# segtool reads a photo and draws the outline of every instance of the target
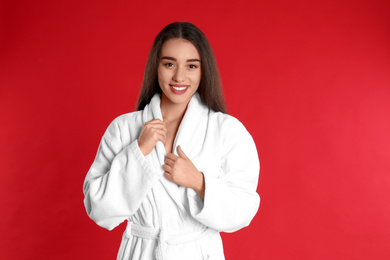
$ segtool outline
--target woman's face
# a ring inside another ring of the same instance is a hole
[[[162,99],[177,104],[188,104],[193,94],[195,93],[199,86],[201,78],[201,65],[200,56],[195,46],[190,41],[178,38],[174,38],[166,41],[162,46],[160,58],[157,73],[159,85],[162,91]]]

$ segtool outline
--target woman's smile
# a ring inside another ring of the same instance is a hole
[[[185,93],[189,87],[189,85],[182,85],[174,84],[170,84],[171,89],[174,94],[180,95]]]

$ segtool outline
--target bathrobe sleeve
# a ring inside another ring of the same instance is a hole
[[[258,181],[260,166],[256,147],[252,138],[243,125],[237,119],[230,119],[222,125],[219,135],[222,136],[220,143],[222,148],[221,152],[221,174],[217,177],[209,172],[203,172],[205,179],[205,196],[203,202],[196,193],[191,191],[189,197],[190,203],[190,210],[193,217],[203,224],[218,231],[233,232],[249,225],[258,210],[260,198],[256,191]]]
[[[119,123],[114,120],[108,128],[102,139],[95,159],[85,179],[83,188],[84,196],[84,205],[89,216],[99,225],[110,230],[115,227],[135,213],[146,196],[153,186],[161,177],[148,161],[140,150],[136,139],[125,135],[130,135],[130,131],[123,131],[126,133],[121,133],[121,127]],[[122,140],[128,140],[129,145],[123,146]]]

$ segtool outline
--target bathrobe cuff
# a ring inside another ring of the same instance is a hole
[[[212,216],[213,209],[218,208],[218,201],[213,193],[219,190],[215,188],[219,185],[217,183],[219,180],[213,177],[208,174],[204,174],[205,184],[205,191],[204,200],[202,200],[195,190],[189,188],[188,196],[190,201],[189,206],[190,204],[190,210],[192,214],[195,218],[201,222],[206,221]]]
[[[190,212],[193,217],[204,225],[217,231],[230,232],[236,231],[248,225],[256,213],[259,206],[260,198],[256,192],[244,189],[237,186],[233,186],[226,183],[220,179],[215,177],[210,174],[205,173],[205,194],[204,201],[199,197],[195,191],[191,190],[188,195]]]
[[[136,160],[141,166],[143,170],[143,174],[150,178],[151,179],[153,179],[157,177],[161,177],[161,176],[156,169],[154,169],[152,165],[149,161],[148,159],[151,155],[144,156],[142,152],[139,147],[138,143],[138,138],[129,145],[129,148],[132,152]]]

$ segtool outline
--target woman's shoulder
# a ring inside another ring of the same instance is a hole
[[[215,112],[211,111],[209,115],[209,126],[213,126],[211,130],[216,133],[218,133],[218,137],[223,143],[230,144],[234,145],[235,142],[253,142],[252,136],[242,122],[234,116],[220,112]]]
[[[240,121],[235,117],[231,115],[225,113],[219,112],[210,111],[210,113],[209,120],[213,121],[216,124],[222,129],[231,130],[229,131],[245,130],[246,132],[246,129],[242,122]]]
[[[126,113],[118,116],[113,120],[111,122],[108,126],[105,133],[105,136],[112,137],[123,135],[125,133],[129,134],[130,133],[132,129],[137,128],[141,125],[142,127],[142,111],[136,111],[134,112]]]
[[[136,111],[123,114],[118,116],[113,120],[112,121],[110,125],[114,124],[119,125],[131,123],[134,123],[142,119],[142,110],[138,111]]]
[[[234,116],[219,112],[210,113],[210,120],[209,125],[214,125],[216,129],[211,131],[215,132],[216,137],[222,143],[223,151],[231,151],[235,147],[240,147],[247,152],[252,151],[256,151],[256,146],[254,140],[252,136],[241,121],[240,121]]]

